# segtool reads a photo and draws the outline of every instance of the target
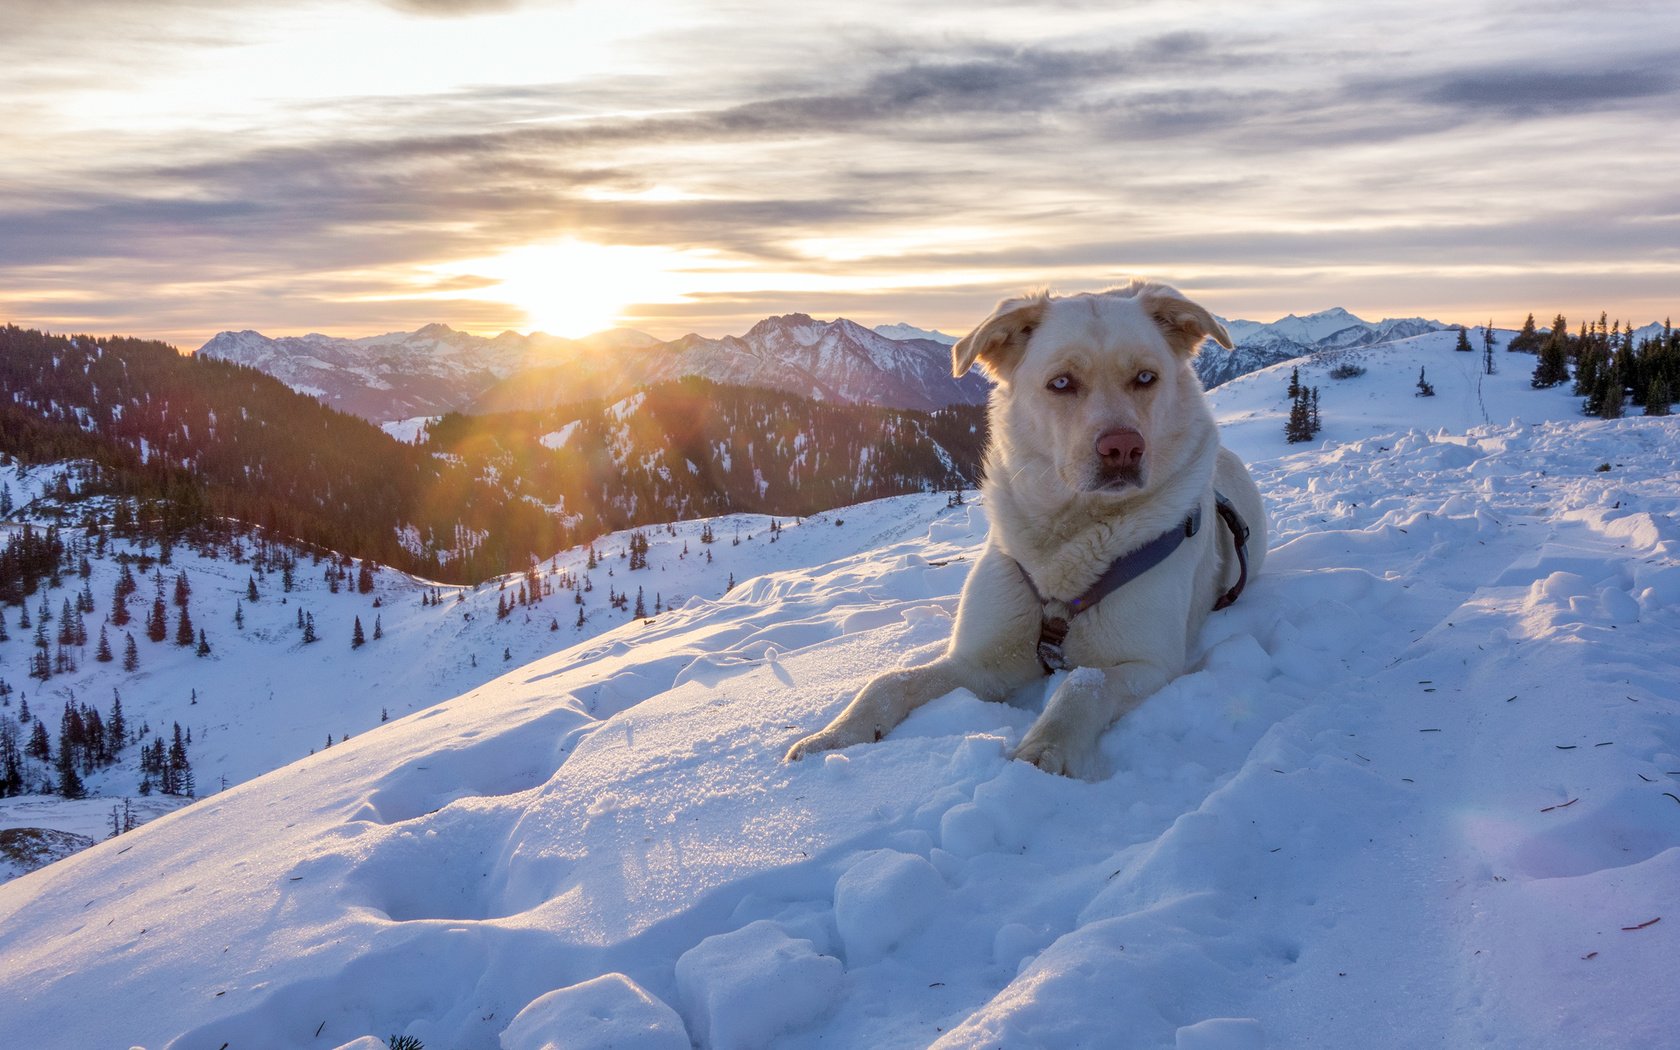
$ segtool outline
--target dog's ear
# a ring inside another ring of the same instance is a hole
[[[1230,336],[1222,324],[1202,306],[1188,299],[1175,289],[1164,284],[1150,283],[1138,289],[1137,298],[1160,330],[1174,353],[1182,357],[1193,357],[1205,339],[1211,338],[1227,349],[1233,348]]]
[[[1026,346],[1032,332],[1041,322],[1048,305],[1049,297],[1046,292],[1030,296],[1005,300],[999,303],[993,313],[974,330],[952,347],[952,374],[960,378],[977,362],[994,381],[1007,381]]]

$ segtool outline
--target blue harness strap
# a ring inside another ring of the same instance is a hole
[[[1077,597],[1062,603],[1068,609],[1067,616],[1052,616],[1049,612],[1050,601],[1042,595],[1023,565],[1014,562],[1030,590],[1044,608],[1036,655],[1046,675],[1058,670],[1071,670],[1062,648],[1069,629],[1071,618],[1093,607],[1106,597],[1167,559],[1185,540],[1199,533],[1202,516],[1199,503],[1179,526],[1173,527],[1142,546],[1117,558],[1089,589]],[[1246,543],[1250,532],[1229,500],[1215,492],[1217,511],[1234,538],[1240,566],[1239,581],[1217,599],[1214,609],[1223,609],[1235,601],[1246,584],[1247,570]]]

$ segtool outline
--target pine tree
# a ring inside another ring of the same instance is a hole
[[[187,604],[190,597],[191,589],[187,574],[184,569],[177,575],[174,587],[173,602],[178,607],[184,608]]]
[[[61,727],[56,769],[59,778],[58,793],[66,799],[78,799],[84,797],[85,791],[77,769],[75,745],[72,730],[72,722],[74,713],[67,703]]]
[[[304,618],[304,623],[302,640],[305,644],[312,643],[318,640],[315,628],[315,623],[312,614],[306,614]]]
[[[24,783],[22,754],[18,746],[17,729],[8,721],[2,721],[0,725],[0,797],[9,797],[22,793]]]
[[[1492,319],[1484,326],[1483,337],[1483,362],[1484,374],[1493,375],[1496,371],[1495,361],[1493,353],[1495,342]]]
[[[1542,344],[1541,338],[1537,331],[1534,315],[1530,312],[1517,336],[1513,337],[1507,346],[1508,352],[1521,352],[1536,353]]]
[[[149,640],[153,642],[163,642],[168,633],[164,600],[160,597],[155,599],[146,626],[146,633]]]
[[[1667,383],[1663,376],[1659,374],[1651,380],[1645,399],[1644,414],[1648,416],[1666,416],[1671,413],[1672,397]]]
[[[245,600],[255,604],[261,599],[253,576],[248,575],[248,583],[245,598]]]
[[[1292,400],[1300,397],[1301,387],[1299,376],[1299,366],[1294,366],[1292,370],[1289,386],[1287,391],[1288,395]]]
[[[59,620],[60,624],[57,640],[60,645],[76,645],[76,626],[72,619],[73,614],[67,597],[63,602]]]
[[[645,606],[642,587],[638,587],[638,591],[633,615],[637,619],[646,619],[648,615]]]
[[[127,723],[122,708],[120,693],[113,687],[113,702],[110,716],[107,722],[108,735],[112,742],[112,751],[120,751],[126,744]]]
[[[236,609],[234,619],[234,623],[237,630],[243,630],[244,624],[244,618],[242,608],[242,602],[236,599]]]
[[[105,627],[101,624],[98,646],[96,653],[96,660],[101,663],[114,661],[114,655],[109,643]]]
[[[376,613],[376,620],[373,635],[373,640],[381,640],[384,636],[382,626],[382,616]]]
[[[1425,376],[1425,368],[1420,367],[1420,373],[1417,382],[1418,394],[1415,396],[1424,397],[1431,397],[1435,396],[1435,390],[1432,384],[1428,383]]]
[[[168,751],[166,768],[171,774],[171,794],[190,796],[194,795],[194,785],[190,762],[188,758],[180,724],[176,722],[173,727],[173,738]]]
[[[1455,351],[1469,353],[1474,351],[1468,337],[1467,329],[1462,326],[1458,327],[1458,334],[1457,341],[1454,347]]]
[[[1569,380],[1567,338],[1567,333],[1555,329],[1539,348],[1535,369],[1531,375],[1530,386],[1535,389],[1544,389],[1556,386]]]
[[[175,636],[175,644],[184,647],[193,645],[196,634],[187,606],[183,605],[180,609]]]
[[[198,640],[195,652],[196,656],[201,657],[205,657],[211,654],[211,648],[208,642],[206,632],[200,627],[198,634]]]
[[[1577,343],[1576,365],[1574,393],[1579,396],[1590,396],[1598,383],[1599,373],[1604,366],[1599,353],[1590,343],[1583,340]]]
[[[29,740],[25,748],[26,754],[42,762],[46,762],[51,760],[52,751],[47,731],[42,720],[36,719],[33,724]]]
[[[353,649],[358,649],[365,644],[366,641],[362,625],[358,615],[354,621],[353,631],[351,643]]]
[[[370,593],[374,586],[374,579],[369,559],[364,558],[361,561],[357,579],[357,589],[359,593]]]
[[[1605,419],[1617,419],[1623,416],[1624,389],[1619,370],[1612,360],[1599,373],[1591,394],[1583,406],[1583,413]]]
[[[138,654],[136,642],[132,633],[126,633],[125,650],[123,661],[123,671],[132,673],[138,669]]]
[[[1284,427],[1287,443],[1301,443],[1311,440],[1312,435],[1310,423],[1309,405],[1304,390],[1298,390],[1291,402],[1291,408]]]

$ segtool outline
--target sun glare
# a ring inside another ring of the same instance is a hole
[[[505,302],[524,314],[529,328],[565,337],[579,337],[615,327],[630,303],[678,301],[682,298],[681,271],[695,268],[697,261],[664,247],[601,245],[569,239],[517,247],[487,259],[471,260],[449,267],[456,272],[485,277],[495,282],[479,291],[483,298]]]

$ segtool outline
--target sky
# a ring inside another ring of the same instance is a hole
[[[1095,290],[1139,274],[1170,281],[1224,317],[1260,320],[1342,306],[1360,315],[1519,325],[1526,314],[1662,320],[1680,301],[1680,8],[1670,2],[1179,2],[751,3],[738,0],[149,0],[5,0],[0,7],[0,321],[60,331],[135,334],[195,348],[220,329],[361,336],[440,322],[486,335],[509,329],[575,336],[619,324],[662,337],[740,332],[765,315],[790,312],[967,332],[1002,298],[1029,288]]]

